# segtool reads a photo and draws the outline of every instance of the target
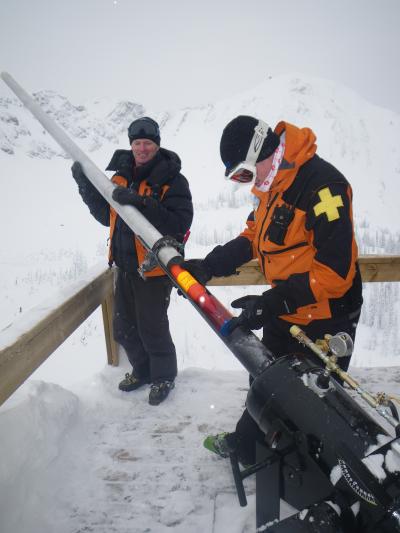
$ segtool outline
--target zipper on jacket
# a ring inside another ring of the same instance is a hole
[[[306,246],[308,244],[307,241],[304,241],[297,244],[284,248],[280,250],[270,251],[264,251],[260,252],[265,256],[272,255],[277,255],[285,252],[290,250]]]
[[[270,199],[267,204],[267,207],[263,222],[262,222],[258,238],[258,252],[261,257],[263,254],[260,247],[261,236],[262,236],[265,223],[269,213],[272,206],[275,202],[279,194],[277,191],[271,201]],[[264,260],[262,263],[262,268],[264,276],[265,276],[265,271]]]

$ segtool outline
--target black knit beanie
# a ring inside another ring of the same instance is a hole
[[[259,121],[255,117],[241,115],[229,122],[223,131],[220,143],[220,156],[228,171],[241,162],[245,160],[252,139],[254,134],[254,129],[257,125]],[[267,159],[276,149],[279,145],[280,139],[278,135],[269,128],[258,158],[257,162]]]
[[[148,139],[160,146],[160,132],[158,123],[152,119],[148,117],[141,117],[131,123],[128,129],[128,134],[130,145],[136,139]]]

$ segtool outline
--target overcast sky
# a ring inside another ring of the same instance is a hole
[[[341,81],[373,102],[400,112],[400,0],[104,0],[0,0],[0,70],[7,70],[29,92],[45,89],[52,89],[70,98],[76,105],[99,96],[114,96],[126,98],[160,110],[205,104],[243,91],[271,76],[283,73],[299,73]],[[1,81],[0,97],[12,94]]]

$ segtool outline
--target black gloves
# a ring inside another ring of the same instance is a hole
[[[238,309],[243,309],[241,314],[237,317],[234,317],[230,322],[229,328],[231,332],[235,328],[241,325],[249,328],[250,329],[260,329],[263,325],[265,317],[265,312],[266,310],[264,304],[263,296],[248,295],[235,300],[231,304],[232,307]]]
[[[138,194],[135,190],[121,186],[117,186],[113,191],[112,196],[113,200],[117,202],[122,205],[131,205],[137,208],[144,207],[144,197]]]
[[[260,329],[264,324],[268,316],[272,316],[277,317],[281,315],[295,313],[296,307],[293,301],[289,299],[274,287],[259,296],[253,295],[249,295],[235,300],[230,304],[234,308],[240,308],[244,310],[238,317],[234,317],[229,324],[229,330],[231,331],[240,325],[251,329]]]
[[[90,206],[92,201],[97,201],[100,197],[100,202],[103,202],[103,198],[94,186],[87,177],[84,172],[81,165],[78,161],[75,161],[72,166],[71,169],[73,177],[77,183],[79,192],[82,198],[87,205]]]
[[[72,166],[71,169],[73,177],[80,188],[85,187],[86,187],[89,182],[90,184],[90,182],[84,173],[81,164],[77,161],[75,161]]]
[[[212,278],[212,274],[205,261],[201,259],[191,259],[181,262],[180,266],[185,269],[196,278],[196,280],[203,285],[205,285]]]

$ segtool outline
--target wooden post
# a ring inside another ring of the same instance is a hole
[[[114,339],[113,334],[112,317],[113,319],[113,306],[114,298],[113,293],[109,293],[105,300],[102,303],[102,313],[107,353],[107,360],[109,365],[115,366],[119,366],[119,357],[118,346]]]

